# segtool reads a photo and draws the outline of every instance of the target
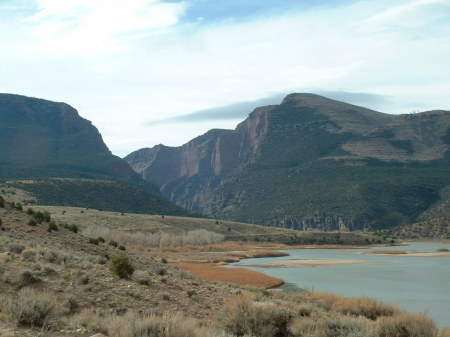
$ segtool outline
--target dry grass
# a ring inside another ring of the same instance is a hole
[[[363,316],[369,319],[374,320],[380,317],[397,315],[403,311],[397,306],[380,302],[374,299],[366,297],[357,297],[349,298],[323,292],[312,292],[310,293],[305,293],[301,295],[314,303],[316,303],[325,309],[338,312],[345,315],[359,316]]]
[[[290,336],[289,325],[294,316],[294,310],[285,305],[278,305],[272,302],[255,302],[254,297],[248,294],[239,296],[230,300],[225,307],[219,318],[219,326],[223,328],[234,336],[278,337]]]
[[[56,300],[47,293],[41,293],[27,288],[20,291],[16,297],[9,300],[6,305],[5,312],[19,325],[44,326],[50,325],[57,319],[58,315]]]
[[[84,310],[72,318],[72,324],[86,328],[90,330],[106,334],[111,337],[232,337],[224,332],[210,327],[201,326],[200,322],[192,318],[188,318],[179,313],[167,312],[160,314],[144,314],[134,311],[130,311],[121,316],[108,313],[90,308]]]
[[[446,328],[445,328],[439,331],[438,336],[439,337],[450,337],[450,327]]]
[[[287,253],[274,250],[275,249],[287,249],[289,246],[281,245],[260,244],[239,242],[230,242],[228,241],[220,244],[201,246],[167,247],[163,249],[150,249],[140,246],[127,246],[127,250],[133,252],[143,255],[150,256],[159,260],[163,258],[173,263],[209,262],[214,263],[227,263],[236,262],[246,258],[269,257],[277,257],[290,255]]]
[[[437,330],[434,322],[429,317],[424,314],[416,314],[407,313],[391,317],[382,317],[377,320],[374,335],[376,337],[435,337],[437,333]]]
[[[280,279],[271,277],[261,273],[243,268],[227,268],[215,266],[207,263],[175,263],[174,266],[189,272],[197,276],[210,281],[217,281],[246,286],[251,286],[263,288],[273,288],[281,285],[285,282]]]
[[[312,337],[367,337],[371,336],[371,324],[363,317],[355,317],[335,315],[330,317],[310,317],[300,318],[295,321],[291,327],[292,333],[294,337],[305,337],[303,336]]]

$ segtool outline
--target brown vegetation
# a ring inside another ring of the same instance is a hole
[[[345,315],[359,316],[363,316],[369,319],[374,320],[383,316],[389,317],[400,313],[401,309],[397,306],[379,302],[374,299],[366,297],[348,298],[324,292],[306,292],[301,295],[303,297],[327,310],[338,312]]]
[[[389,337],[393,336],[398,337],[435,337],[437,333],[437,329],[433,321],[429,317],[424,314],[414,314],[407,313],[391,317],[382,317],[377,320],[374,335],[376,337]]]
[[[381,254],[398,255],[401,255],[408,254],[408,252],[403,250],[371,250],[373,251],[364,252],[364,254],[372,254],[376,255]]]
[[[259,272],[253,271],[243,268],[226,268],[206,263],[174,263],[173,266],[189,272],[197,276],[210,281],[217,281],[246,286],[250,286],[262,288],[273,288],[285,284],[282,279],[271,277]]]
[[[448,248],[444,247],[436,249],[436,252],[449,252],[450,250]]]

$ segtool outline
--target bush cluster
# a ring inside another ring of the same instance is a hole
[[[15,210],[22,211],[23,209],[23,207],[21,203],[20,202],[16,203],[15,202],[11,202],[11,204],[10,204],[12,209],[17,209]]]
[[[110,269],[113,273],[121,278],[125,278],[126,279],[130,278],[134,271],[134,267],[133,266],[126,255],[119,255],[118,256],[114,256],[111,260]]]
[[[59,228],[60,227],[64,228],[75,233],[78,233],[78,226],[76,224],[72,224],[70,225],[63,223],[65,224],[59,224]]]

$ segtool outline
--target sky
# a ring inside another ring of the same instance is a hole
[[[294,92],[310,92],[388,113],[407,113],[437,109],[450,110],[450,0],[183,0],[0,0],[0,92],[19,94],[67,103],[76,108],[81,116],[92,121],[113,153],[122,157],[135,150],[160,144],[176,147],[213,128],[234,129],[256,106],[279,104],[285,95]]]

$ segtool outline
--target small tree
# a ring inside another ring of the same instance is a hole
[[[134,271],[134,267],[133,266],[126,255],[120,255],[113,257],[111,260],[110,268],[111,272],[112,272],[121,278],[126,278],[126,279],[130,278]]]

